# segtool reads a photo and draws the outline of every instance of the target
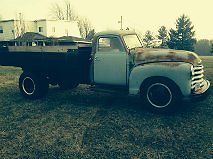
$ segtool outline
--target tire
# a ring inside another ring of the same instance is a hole
[[[36,74],[31,73],[23,72],[20,77],[19,80],[19,88],[21,93],[25,98],[32,99],[38,99],[43,97],[47,94],[49,86],[49,84],[46,78]]]
[[[147,82],[143,84],[143,87],[141,87],[141,93],[143,100],[148,107],[150,109],[154,111],[161,112],[174,112],[176,109],[178,104],[181,100],[181,94],[179,89],[174,82],[170,81],[171,80],[158,78],[156,79],[151,79],[147,81]]]
[[[69,81],[62,81],[58,83],[59,86],[61,90],[65,90],[72,89],[76,88],[79,84],[77,82]]]

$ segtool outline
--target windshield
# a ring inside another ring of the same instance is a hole
[[[142,47],[142,45],[139,39],[136,34],[132,34],[134,35],[127,35],[123,36],[123,38],[128,49],[137,48],[138,47]]]

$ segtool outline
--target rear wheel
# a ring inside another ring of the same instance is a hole
[[[174,83],[168,80],[162,79],[151,79],[145,83],[141,89],[142,97],[146,104],[147,105],[153,110],[163,112],[169,112],[174,111],[176,107],[180,100],[180,92],[179,90]]]
[[[31,73],[23,72],[25,73],[22,73],[19,79],[19,88],[21,93],[25,98],[32,99],[36,99],[44,97],[47,93],[48,92],[49,84],[46,78],[40,75],[35,74]]]

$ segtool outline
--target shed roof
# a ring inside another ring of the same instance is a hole
[[[57,37],[47,37],[38,33],[32,32],[27,32],[25,33],[21,36],[20,36],[15,39],[10,41],[21,42],[28,42],[39,41],[43,41],[48,42],[55,41],[63,43],[77,43],[81,42],[85,43],[89,43],[91,42],[82,38],[71,36],[66,36],[55,38]]]
[[[61,42],[91,42],[87,40],[82,38],[71,36],[62,36],[64,37],[54,38],[55,39]]]
[[[12,41],[27,42],[29,42],[39,40],[46,40],[47,38],[47,37],[38,33],[32,32],[27,32],[25,33],[21,36],[20,36],[13,40]]]

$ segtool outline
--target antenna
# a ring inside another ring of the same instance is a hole
[[[121,30],[123,30],[123,17],[121,15],[120,19],[121,20],[117,22],[121,24],[120,29]]]

